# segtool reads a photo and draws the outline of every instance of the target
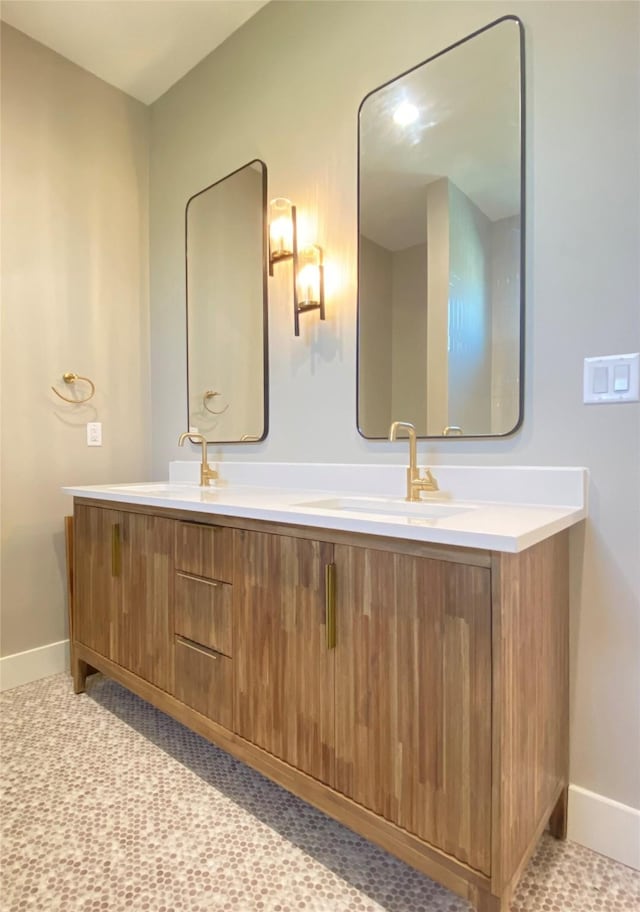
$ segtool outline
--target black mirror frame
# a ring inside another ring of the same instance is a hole
[[[186,379],[187,401],[187,427],[190,426],[189,404],[190,400],[189,379],[189,327],[188,304],[188,212],[191,202],[204,193],[253,164],[259,164],[262,169],[262,200],[263,222],[262,262],[263,282],[263,432],[260,437],[242,440],[207,440],[208,444],[228,445],[255,443],[263,442],[268,435],[269,429],[269,348],[268,315],[268,196],[267,165],[262,159],[255,158],[194,194],[188,200],[185,207],[184,235],[185,239],[185,316],[186,338]]]
[[[361,194],[360,179],[360,117],[363,105],[372,95],[434,60],[503,22],[509,21],[517,23],[519,34],[520,68],[520,185],[521,210],[520,255],[520,336],[519,407],[518,420],[512,429],[502,434],[466,435],[449,436],[439,435],[417,435],[417,439],[444,440],[449,441],[453,440],[502,439],[516,434],[522,427],[524,416],[525,337],[526,234],[526,135],[525,52],[524,24],[517,15],[505,15],[493,21],[368,92],[358,107],[357,164],[357,272],[358,286],[356,332],[356,424],[359,435],[366,440],[387,440],[387,437],[372,437],[363,432],[360,421],[360,254],[360,198]]]

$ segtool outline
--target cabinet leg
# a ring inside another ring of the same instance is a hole
[[[558,800],[550,816],[549,823],[549,828],[551,835],[560,840],[566,840],[567,836],[567,821],[568,799],[568,787],[565,787],[562,791]]]
[[[89,667],[87,663],[82,660],[73,657],[71,662],[74,693],[78,694],[85,692],[86,684],[86,679],[89,673]]]
[[[488,891],[483,890],[479,890],[474,904],[476,908],[477,912],[509,912],[510,903],[507,896],[503,897],[496,896]]]

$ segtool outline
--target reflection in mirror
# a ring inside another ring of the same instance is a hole
[[[359,128],[358,428],[365,438],[386,438],[392,420],[412,421],[419,436],[489,436],[510,434],[520,425],[522,413],[523,217],[524,173],[522,135],[523,79],[521,22],[506,16],[368,95],[360,107]]]
[[[266,210],[267,175],[264,163],[256,160],[195,195],[187,202],[186,215],[188,423],[190,429],[199,432],[210,442],[245,442],[263,440],[267,433],[267,341]]]

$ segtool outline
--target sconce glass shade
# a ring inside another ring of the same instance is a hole
[[[270,260],[273,262],[294,255],[294,208],[290,200],[283,198],[276,198],[270,202],[269,207]]]
[[[298,253],[297,274],[297,299],[299,306],[317,305],[322,301],[321,284],[322,252],[320,247],[314,245],[305,248]]]

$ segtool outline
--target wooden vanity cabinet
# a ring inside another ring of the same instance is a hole
[[[173,639],[171,627],[171,614],[173,598],[173,521],[159,516],[77,505],[74,516],[75,596],[74,636],[75,640],[164,690],[173,690]]]
[[[547,823],[555,835],[565,835],[568,758],[568,532],[561,533],[517,554],[449,547],[324,530],[129,505],[117,512],[96,502],[75,501],[75,597],[72,658],[76,690],[82,690],[88,666],[99,669],[259,771],[474,903],[481,912],[504,912],[521,873]],[[113,571],[114,526],[120,526],[121,576]]]

